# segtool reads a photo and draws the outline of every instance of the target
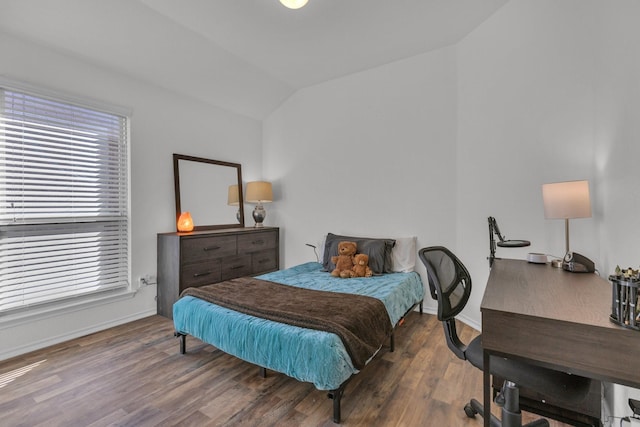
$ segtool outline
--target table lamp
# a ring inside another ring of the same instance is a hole
[[[226,203],[230,206],[239,206],[239,192],[238,185],[236,184],[234,185],[230,185],[228,188],[228,203]],[[240,214],[240,210],[238,209],[236,213],[236,218],[238,222],[241,222]]]
[[[587,258],[579,254],[570,252],[569,237],[569,219],[582,218],[587,218],[591,217],[591,210],[588,181],[584,180],[580,181],[572,181],[543,184],[542,188],[545,219],[565,219],[565,256],[563,261],[554,260],[552,264],[557,267],[562,263],[562,267],[567,271],[582,272],[593,272],[593,263]]]
[[[263,222],[266,216],[266,212],[262,204],[265,203],[269,203],[273,201],[272,185],[268,182],[262,181],[254,181],[247,184],[245,201],[249,203],[255,203],[257,204],[252,214],[254,219],[256,228],[263,227]]]

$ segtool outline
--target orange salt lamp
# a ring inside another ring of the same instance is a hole
[[[183,212],[179,217],[177,224],[178,231],[183,232],[189,232],[193,230],[194,229],[194,225],[190,212]]]

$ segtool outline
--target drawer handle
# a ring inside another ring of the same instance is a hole
[[[196,273],[193,274],[194,279],[195,278],[206,276],[211,274],[211,272],[209,271],[206,272]]]
[[[234,270],[240,269],[245,267],[244,266],[244,265],[236,265],[238,266],[233,266],[229,269]]]
[[[215,246],[211,247],[206,247],[202,250],[206,251],[209,251],[216,250],[220,249],[220,246]]]
[[[256,245],[260,245],[264,244],[264,240],[255,240],[257,241],[253,241],[252,244]]]
[[[265,259],[259,260],[258,263],[260,264],[265,263],[270,261],[271,260],[267,258]]]

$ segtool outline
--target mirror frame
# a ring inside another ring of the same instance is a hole
[[[175,222],[177,231],[177,222],[181,212],[180,182],[179,167],[179,161],[183,160],[204,163],[212,165],[235,168],[237,172],[237,182],[239,194],[243,195],[242,183],[241,164],[235,163],[185,155],[177,154],[173,153],[174,182],[175,202],[176,213]],[[244,215],[244,208],[243,197],[239,197],[239,203],[238,207],[240,215],[240,222],[233,224],[220,224],[198,225],[194,225],[194,231],[219,229],[230,228],[245,228]]]

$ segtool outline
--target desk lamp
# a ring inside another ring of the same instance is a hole
[[[563,261],[555,260],[551,263],[558,268],[561,264],[563,269],[574,272],[594,272],[593,262],[581,255],[570,251],[569,238],[569,219],[580,218],[587,218],[591,217],[591,211],[588,180],[572,181],[543,184],[542,188],[545,219],[565,219],[565,255]]]
[[[530,241],[524,240],[505,240],[503,236],[500,232],[497,222],[494,217],[488,217],[489,229],[490,249],[490,253],[489,262],[491,267],[495,258],[496,245],[500,247],[512,248],[519,247],[525,247],[530,245]],[[495,241],[494,235],[498,237],[498,242]]]
[[[262,204],[272,202],[273,198],[272,187],[271,183],[263,181],[254,181],[247,184],[245,201],[249,203],[257,203],[252,215],[254,219],[256,228],[263,227],[263,222],[266,216],[266,212]]]

